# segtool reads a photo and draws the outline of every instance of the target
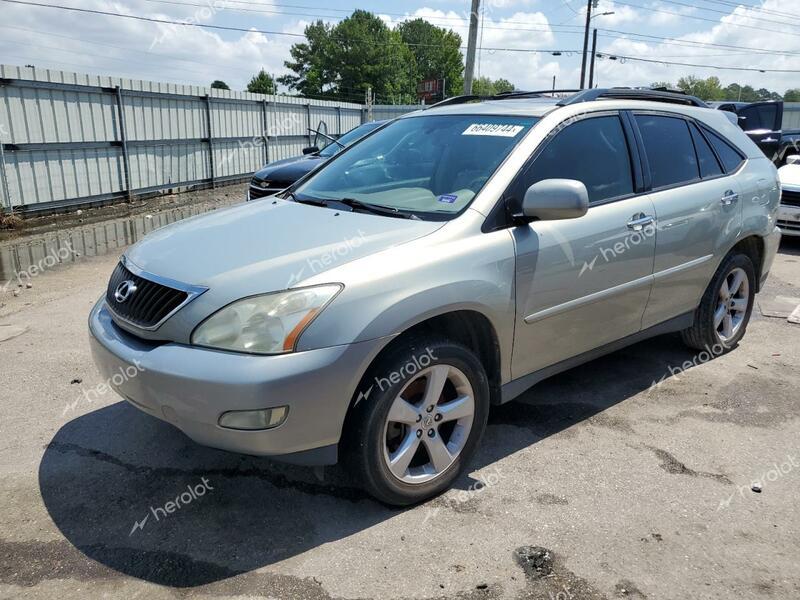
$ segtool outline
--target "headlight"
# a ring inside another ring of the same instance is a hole
[[[301,333],[343,287],[337,284],[303,288],[247,298],[235,302],[220,310],[205,321],[196,329],[191,338],[192,344],[220,349],[257,354],[279,354],[293,351]]]

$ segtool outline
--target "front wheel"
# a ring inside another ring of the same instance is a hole
[[[695,349],[708,351],[715,355],[723,354],[736,346],[744,335],[753,308],[755,291],[755,270],[751,260],[746,254],[732,254],[724,260],[708,287],[695,314],[695,321],[693,326],[683,331],[682,336],[685,343]]]
[[[395,348],[373,366],[363,381],[357,394],[345,442],[349,466],[370,493],[387,504],[402,506],[419,502],[446,490],[465,468],[474,452],[485,429],[489,406],[489,390],[487,377],[482,365],[475,355],[466,347],[443,339],[428,338],[416,341],[408,346]]]

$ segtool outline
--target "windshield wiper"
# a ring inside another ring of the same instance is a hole
[[[401,210],[397,208],[368,203],[351,198],[334,199],[334,201],[345,205],[354,210],[359,209],[365,210],[372,213],[399,218],[420,220],[418,216],[410,212]]]
[[[284,193],[285,198],[290,199],[297,203],[313,205],[314,206],[327,207],[327,201],[321,200],[306,198],[302,199],[297,197],[295,193],[290,191]]]

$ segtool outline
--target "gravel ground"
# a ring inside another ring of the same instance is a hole
[[[687,598],[800,598],[798,486],[800,482],[800,326],[789,323],[781,310],[800,304],[800,243],[785,241],[743,343],[733,353],[708,361],[684,348],[673,334],[631,347],[544,382],[515,402],[496,409],[470,473],[445,495],[409,510],[390,509],[367,498],[339,468],[305,469],[199,447],[173,428],[130,407],[112,393],[96,394],[100,381],[89,356],[86,317],[93,302],[101,295],[118,255],[90,257],[49,270],[32,279],[33,287],[0,293],[0,359],[2,363],[0,427],[0,598],[423,598],[664,599]],[[186,493],[179,509],[136,527],[149,513]]]

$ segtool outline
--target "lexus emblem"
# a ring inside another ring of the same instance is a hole
[[[269,181],[262,181],[260,185],[261,185],[261,188],[265,189],[269,187],[270,183]]]
[[[117,303],[124,303],[135,293],[137,289],[136,284],[130,280],[126,280],[118,285],[114,293],[114,297]]]

